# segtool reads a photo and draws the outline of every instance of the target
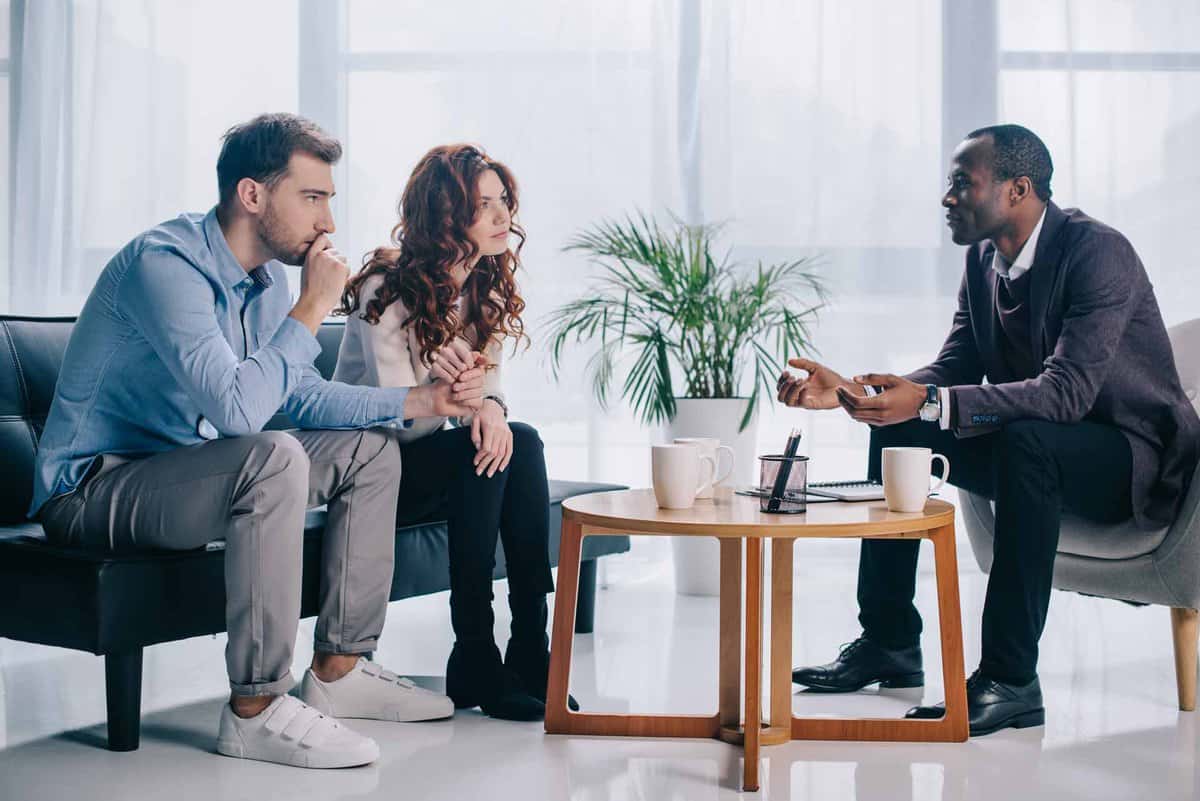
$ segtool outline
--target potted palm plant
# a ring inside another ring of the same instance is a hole
[[[620,381],[620,395],[646,425],[666,424],[668,436],[714,436],[734,449],[733,484],[754,481],[757,407],[762,396],[771,397],[785,358],[813,351],[809,327],[827,300],[826,288],[814,270],[818,260],[809,257],[768,265],[738,263],[727,252],[716,255],[719,225],[689,225],[677,220],[666,226],[639,211],[620,220],[604,220],[576,234],[563,249],[587,254],[601,272],[583,296],[558,308],[549,316],[551,365],[557,379],[565,350],[572,343],[595,342],[598,346],[587,363],[592,389],[602,408],[608,404],[614,383]],[[677,590],[707,594],[716,586],[716,541],[674,538]]]

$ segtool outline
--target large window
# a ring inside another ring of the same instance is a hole
[[[1200,215],[1200,164],[1195,144],[1200,138],[1200,4],[1170,0],[1055,0],[1010,0],[999,5],[1000,99],[1001,118],[1023,121],[1043,137],[1057,162],[1053,186],[1058,204],[1078,207],[1125,232],[1145,263],[1168,324],[1196,316],[1194,284],[1194,231]]]
[[[132,235],[183,210],[204,211],[215,199],[214,163],[223,129],[264,110],[291,110],[310,116],[344,141],[346,155],[337,170],[336,243],[356,261],[390,236],[403,183],[430,145],[474,141],[513,168],[521,187],[521,217],[529,235],[521,281],[534,348],[510,360],[505,373],[515,415],[539,425],[557,477],[645,481],[647,431],[618,408],[601,414],[581,376],[590,348],[572,352],[562,382],[551,381],[538,324],[553,307],[584,292],[591,265],[561,248],[573,233],[595,221],[638,208],[700,221],[724,221],[732,254],[752,263],[820,253],[833,296],[815,337],[823,359],[845,372],[911,370],[933,357],[947,330],[963,256],[945,237],[938,208],[947,153],[967,130],[999,119],[1025,123],[1044,136],[1056,160],[1055,199],[1078,206],[1127,233],[1145,261],[1169,323],[1190,317],[1191,230],[1199,217],[1200,5],[1169,0],[675,0],[452,2],[444,0],[215,0],[202,4],[157,0],[77,0],[47,3],[0,0],[0,26],[24,9],[26,44],[40,54],[19,121],[7,118],[14,66],[7,27],[0,31],[0,152],[15,154],[0,164],[9,191],[0,196],[0,308],[28,313],[75,313],[106,259]],[[767,405],[760,430],[761,448],[775,447],[798,418],[823,456],[814,477],[859,470],[867,432],[841,415],[776,414]]]

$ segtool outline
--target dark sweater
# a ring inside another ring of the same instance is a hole
[[[1014,280],[998,275],[996,291],[996,312],[999,318],[1001,337],[1001,356],[1013,375],[1010,380],[1018,381],[1035,378],[1040,372],[1040,366],[1033,354],[1030,314],[1030,279],[1031,271],[1027,270]]]

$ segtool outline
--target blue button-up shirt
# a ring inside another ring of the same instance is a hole
[[[135,238],[106,265],[79,316],[68,345],[37,454],[31,517],[51,498],[74,491],[95,459],[102,454],[141,457],[218,438],[257,433],[281,407],[302,428],[344,429],[409,425],[402,418],[407,389],[354,386],[324,380],[312,365],[321,348],[306,326],[288,316],[292,305],[284,266],[273,260],[247,273],[230,251],[213,210],[206,215],[188,214],[164,223]]]

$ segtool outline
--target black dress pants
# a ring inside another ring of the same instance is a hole
[[[881,449],[891,446],[924,446],[946,456],[950,463],[950,483],[995,501],[994,557],[983,610],[981,670],[992,679],[1023,684],[1036,676],[1038,645],[1047,614],[1061,515],[1064,510],[1098,522],[1117,523],[1132,516],[1130,492],[1132,457],[1128,442],[1118,428],[1089,422],[1066,424],[1035,420],[1016,421],[991,434],[962,439],[932,423],[916,420],[871,430],[868,478],[881,480]],[[867,638],[894,649],[918,644],[922,621],[913,603],[919,540],[863,540],[858,574],[859,619]]]
[[[490,477],[476,475],[473,461],[476,452],[468,427],[446,429],[401,445],[402,470],[397,517],[398,524],[406,525],[429,520],[446,519],[448,530],[451,622],[458,641],[493,640],[492,589],[497,537],[503,546],[509,589],[513,602],[513,635],[518,638],[522,626],[530,627],[530,636],[544,637],[544,620],[520,620],[518,610],[544,608],[544,595],[554,590],[549,555],[549,508],[548,485],[542,442],[534,427],[512,422],[513,454],[507,469]]]

